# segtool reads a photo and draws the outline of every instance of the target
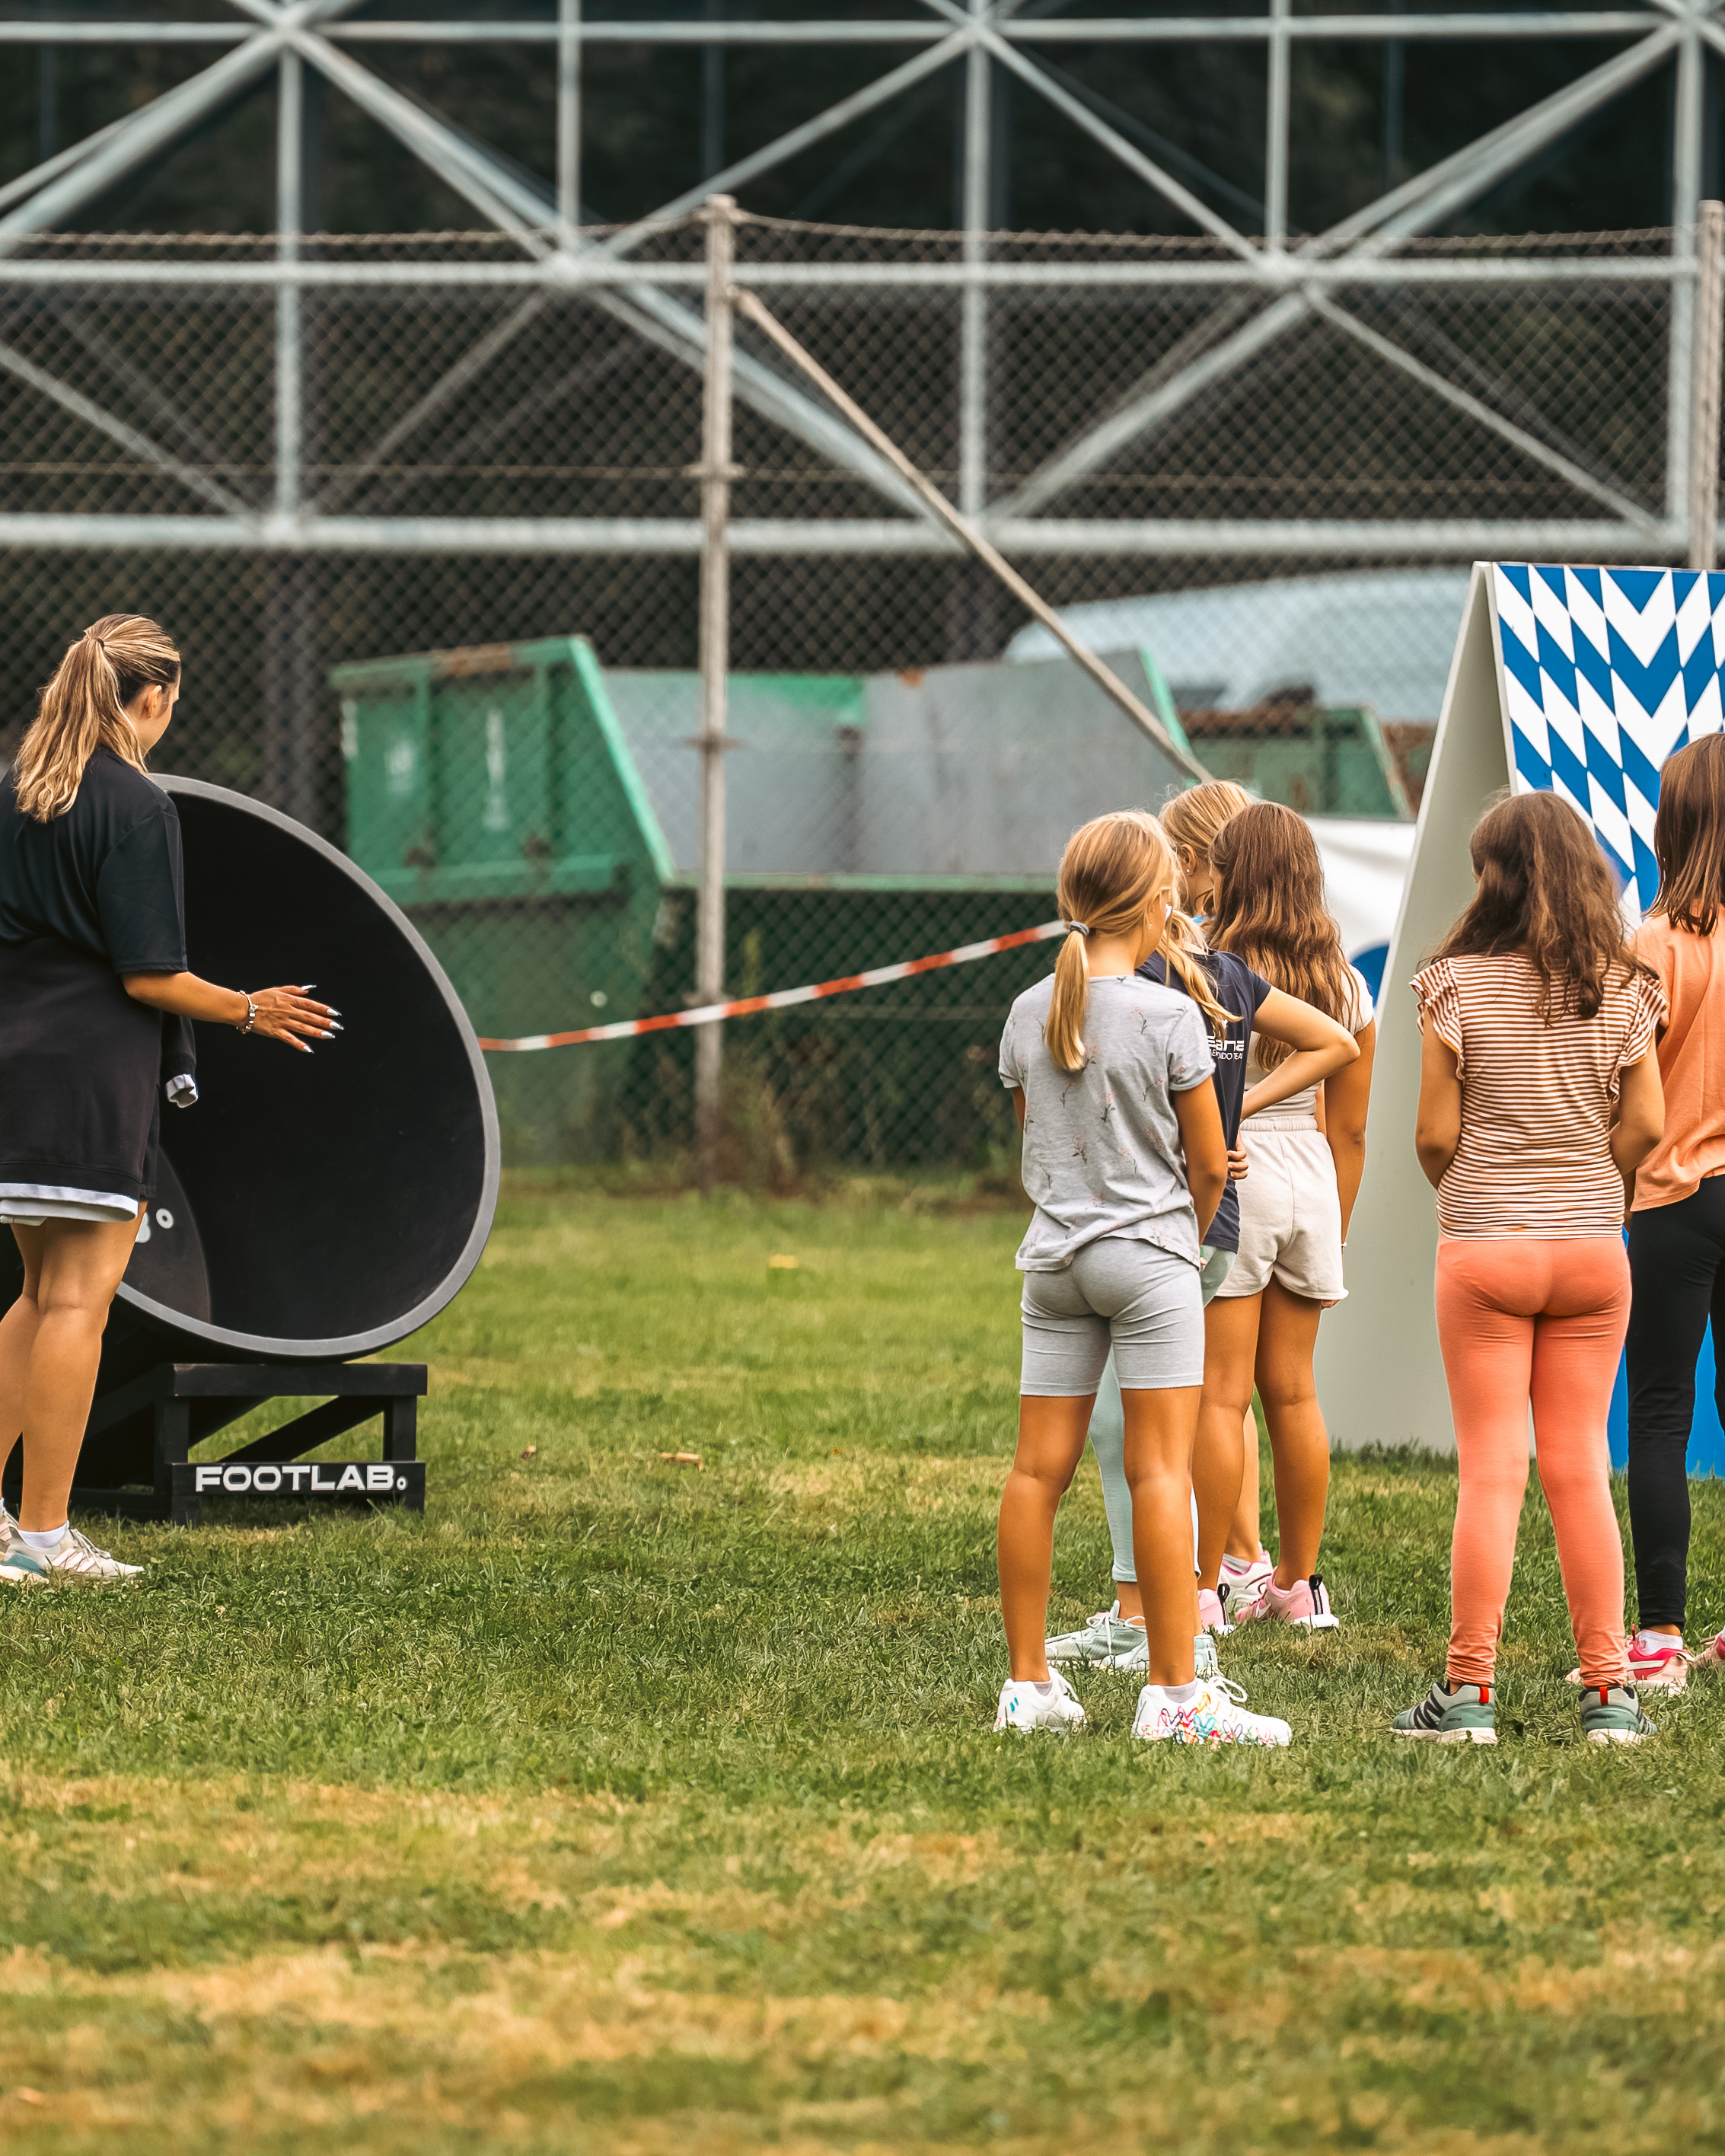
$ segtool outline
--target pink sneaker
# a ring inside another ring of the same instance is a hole
[[[1692,1656],[1692,1663],[1697,1671],[1715,1674],[1725,1668],[1725,1631],[1722,1631]]]
[[[1199,1595],[1199,1617],[1200,1628],[1205,1631],[1224,1635],[1233,1629],[1227,1620],[1224,1606],[1219,1594],[1213,1590],[1200,1589]]]
[[[1320,1575],[1313,1574],[1308,1580],[1300,1581],[1287,1589],[1278,1589],[1272,1577],[1266,1580],[1254,1600],[1238,1611],[1235,1622],[1271,1621],[1283,1623],[1309,1632],[1339,1629],[1339,1621],[1332,1609],[1327,1592]]]
[[[1666,1635],[1629,1634],[1625,1642],[1629,1681],[1637,1687],[1676,1691],[1685,1688],[1692,1662],[1704,1662],[1720,1644],[1716,1640],[1699,1655],[1692,1655],[1682,1646],[1681,1640]],[[1583,1681],[1579,1666],[1569,1673],[1568,1681],[1579,1686]]]

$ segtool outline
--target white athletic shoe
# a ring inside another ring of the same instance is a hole
[[[1239,1611],[1255,1599],[1263,1586],[1273,1576],[1274,1562],[1260,1544],[1256,1558],[1246,1564],[1229,1556],[1223,1559],[1217,1589],[1226,1624],[1236,1623]]]
[[[1096,1613],[1081,1631],[1048,1639],[1045,1650],[1048,1661],[1104,1668],[1127,1674],[1148,1674],[1147,1636],[1144,1627],[1118,1618],[1118,1602],[1111,1611]],[[1201,1630],[1194,1638],[1195,1674],[1201,1678],[1219,1673],[1214,1642],[1208,1630]]]
[[[142,1571],[140,1566],[125,1563],[96,1546],[80,1531],[67,1527],[53,1549],[36,1553],[47,1568],[51,1584],[101,1584],[135,1578]]]
[[[1086,1727],[1087,1719],[1082,1707],[1059,1671],[1054,1671],[1046,1691],[1036,1681],[1009,1681],[1001,1692],[994,1727],[995,1734],[1010,1731],[1025,1734],[1038,1729],[1071,1730]]]
[[[1245,1696],[1240,1688],[1219,1676],[1200,1684],[1197,1691],[1183,1705],[1172,1701],[1163,1689],[1147,1685],[1140,1694],[1132,1731],[1134,1739],[1210,1745],[1234,1744],[1285,1748],[1291,1743],[1291,1726],[1278,1718],[1247,1712],[1240,1703]]]
[[[0,1501],[0,1583],[18,1585],[39,1585],[46,1583],[49,1578],[48,1568],[18,1537],[15,1522]]]

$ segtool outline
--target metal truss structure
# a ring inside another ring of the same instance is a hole
[[[711,193],[747,198],[751,182],[951,69],[963,74],[963,240],[942,261],[757,263],[745,273],[759,289],[847,293],[937,287],[959,309],[956,504],[1001,550],[1025,556],[1373,557],[1497,555],[1672,559],[1692,543],[1695,318],[1706,55],[1725,53],[1724,0],[1673,0],[1597,12],[1298,14],[1283,0],[1260,16],[1032,16],[1014,0],[911,0],[902,19],[594,21],[563,0],[554,20],[351,20],[359,0],[233,0],[236,19],[5,21],[0,44],[197,45],[213,54],[202,71],[0,188],[0,305],[51,290],[270,287],[275,298],[272,497],[256,501],[187,454],[197,419],[157,389],[154,423],[141,424],[1,341],[0,368],[183,489],[184,514],[0,514],[0,546],[40,549],[156,547],[315,553],[698,553],[698,518],[361,516],[318,483],[305,454],[304,295],[334,285],[506,291],[512,307],[454,369],[468,382],[551,301],[579,298],[695,372],[703,365],[702,265],[652,247]],[[1563,482],[1593,513],[1553,520],[1111,519],[1055,514],[1068,490],[1314,321],[1324,324]],[[1640,286],[1661,295],[1668,325],[1664,498],[1653,504],[1489,383],[1446,372],[1343,302],[1369,290],[1540,283]],[[1429,44],[1533,37],[1606,44],[1610,56],[1531,107],[1318,234],[1294,236],[1288,220],[1291,55],[1299,41]],[[685,46],[829,44],[912,49],[874,81],[623,229],[594,234],[581,211],[583,54],[601,43]],[[1656,254],[1449,259],[1407,252],[1656,70],[1675,70],[1671,250]],[[991,309],[1035,285],[1071,294],[1189,288],[1212,302],[1205,326],[1029,470],[990,492]],[[1241,230],[1043,68],[1039,55],[1061,44],[1258,44],[1267,52],[1264,230]],[[90,259],[45,241],[271,74],[278,87],[276,228],[269,259]],[[1188,221],[1199,245],[1181,259],[1026,261],[988,230],[992,90],[997,70],[1024,85]],[[334,259],[305,244],[302,106],[308,69],[370,116],[510,242],[509,259],[382,263]],[[802,387],[740,352],[736,398],[873,495],[877,515],[735,521],[729,542],[737,554],[947,554],[955,545],[889,465]],[[483,42],[541,47],[557,82],[556,185],[545,188],[363,64],[367,46]],[[452,378],[380,427],[379,449],[396,448],[459,386]]]

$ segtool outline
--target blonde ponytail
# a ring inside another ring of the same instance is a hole
[[[1090,935],[1127,936],[1137,931],[1158,886],[1174,879],[1176,864],[1165,835],[1155,818],[1142,811],[1119,811],[1094,819],[1072,835],[1062,855],[1057,885],[1057,905],[1070,929],[1058,955],[1044,1040],[1052,1058],[1060,1069],[1076,1073],[1086,1061],[1082,1029],[1087,1009],[1088,965],[1086,947]],[[1217,1001],[1200,963],[1203,943],[1190,923],[1171,910],[1158,949],[1219,1033],[1230,1016]]]
[[[169,687],[180,678],[180,654],[157,623],[141,616],[112,615],[95,622],[68,648],[52,680],[40,692],[37,713],[12,765],[16,798],[20,812],[43,824],[64,814],[74,804],[90,758],[103,746],[141,773],[145,757],[126,708],[146,685]]]

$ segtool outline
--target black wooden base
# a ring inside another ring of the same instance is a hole
[[[428,1389],[424,1365],[315,1362],[299,1364],[165,1363],[94,1403],[80,1467],[95,1453],[107,1471],[104,1485],[74,1481],[72,1508],[195,1524],[200,1497],[219,1495],[272,1502],[360,1502],[424,1509],[424,1469],[417,1460],[417,1403]],[[190,1448],[269,1399],[332,1396],[290,1421],[216,1460],[190,1464]],[[324,1461],[290,1468],[280,1466],[381,1415],[382,1424],[382,1461]],[[259,1466],[277,1467],[277,1476],[258,1473]],[[384,1484],[383,1466],[394,1470]]]

